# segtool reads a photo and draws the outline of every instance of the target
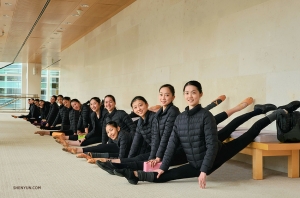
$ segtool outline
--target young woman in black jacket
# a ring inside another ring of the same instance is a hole
[[[65,151],[69,151],[68,148],[69,144],[76,146],[86,146],[92,144],[101,142],[102,138],[102,134],[103,120],[107,112],[104,108],[102,104],[100,99],[97,97],[93,97],[90,101],[90,106],[93,112],[91,115],[91,120],[93,127],[92,131],[85,135],[86,136],[82,139],[74,141],[68,140],[66,141],[63,136],[59,139],[56,140],[64,146],[63,150]]]
[[[124,158],[128,156],[130,149],[132,141],[132,139],[131,134],[126,131],[122,130],[121,130],[120,126],[118,126],[117,122],[113,121],[110,121],[106,123],[106,130],[107,134],[111,141],[106,146],[111,144],[115,144],[119,149],[118,148],[118,153],[114,153],[115,157],[118,158]],[[103,158],[103,153],[88,153],[88,155],[81,153],[81,157],[84,157],[89,160],[88,161],[89,163],[93,163],[100,158]],[[112,156],[107,156],[110,157]]]
[[[128,168],[135,170],[143,170],[144,161],[148,161],[152,167],[161,161],[165,152],[174,124],[176,118],[180,113],[179,109],[173,105],[173,101],[175,98],[175,90],[173,86],[169,84],[164,84],[159,89],[159,99],[161,104],[161,108],[157,112],[154,117],[152,126],[151,150],[149,158],[141,161],[129,162],[118,164],[116,163],[106,162],[106,159],[99,160],[104,163],[100,167],[107,171],[107,172],[112,173],[113,169]],[[247,98],[235,107],[221,113],[215,116],[216,122],[219,123],[225,120],[231,115],[236,112],[243,109],[254,101],[252,98]],[[185,154],[181,146],[177,148],[171,163],[172,166],[187,163],[187,159]],[[204,108],[207,110],[209,110],[221,103],[226,98],[223,94],[222,96],[220,96],[210,104]],[[101,164],[99,161],[98,165]],[[112,160],[113,162],[116,160]]]
[[[126,131],[130,133],[131,137],[133,137],[136,129],[136,125],[134,124],[132,120],[126,112],[122,110],[117,110],[116,107],[116,101],[113,95],[107,95],[104,99],[104,106],[108,113],[106,114],[104,120],[103,118],[102,140],[102,144],[97,145],[95,146],[84,148],[68,148],[64,149],[74,154],[79,153],[85,153],[89,152],[96,153],[103,153],[103,157],[115,157],[116,153],[118,157],[119,149],[119,147],[115,144],[107,144],[108,140],[108,137],[106,131],[106,124],[111,121],[115,121],[120,127],[122,131]],[[113,143],[110,139],[108,143]]]
[[[49,129],[51,130],[48,130],[36,131],[35,134],[39,134],[42,136],[46,135],[50,135],[51,136],[53,132],[64,132],[70,134],[70,119],[69,115],[71,110],[72,110],[70,97],[64,97],[63,100],[63,106],[62,104],[59,108],[59,111],[54,121]],[[60,127],[56,127],[57,123],[58,124],[61,123],[61,125]]]
[[[176,119],[172,133],[161,165],[157,172],[132,171],[129,169],[120,169],[114,170],[114,173],[120,176],[125,176],[128,181],[132,184],[137,184],[138,181],[146,181],[159,183],[179,179],[195,177],[198,177],[199,184],[200,188],[205,188],[206,184],[206,176],[214,171],[248,145],[260,132],[264,128],[276,119],[277,115],[285,112],[281,109],[275,111],[266,117],[259,120],[246,132],[241,136],[232,141],[225,143],[222,142],[222,137],[218,134],[215,120],[211,113],[200,106],[199,101],[202,96],[202,88],[200,83],[196,81],[190,81],[184,85],[184,95],[188,105],[185,111],[179,115]],[[182,145],[184,151],[187,157],[189,163],[173,169],[168,170],[171,160],[178,145]],[[246,120],[250,117],[264,113],[268,111],[276,109],[276,105],[258,105],[254,111],[243,115],[239,120]],[[229,134],[230,130],[224,132]]]

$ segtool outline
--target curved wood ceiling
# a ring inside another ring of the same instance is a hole
[[[36,25],[22,49],[17,57],[16,56],[30,31],[41,12],[47,1],[45,0],[1,0],[0,9],[0,62],[13,62],[37,63],[42,64],[42,69],[60,60],[60,52],[69,46],[103,23],[110,18],[135,1],[136,0],[51,0],[40,19]]]

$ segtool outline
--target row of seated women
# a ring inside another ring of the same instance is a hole
[[[274,104],[254,105],[254,110],[237,117],[224,127],[218,130],[217,125],[233,114],[253,103],[253,99],[250,96],[234,107],[214,116],[208,111],[225,100],[225,96],[221,96],[204,108],[200,105],[200,100],[203,94],[201,84],[197,81],[189,81],[184,85],[183,90],[184,97],[187,103],[185,110],[181,113],[173,103],[175,96],[175,88],[169,84],[162,85],[159,89],[160,108],[156,112],[149,110],[148,102],[141,96],[134,97],[130,104],[134,113],[128,115],[125,111],[116,109],[116,99],[111,95],[107,95],[102,102],[98,97],[94,97],[87,103],[81,104],[77,99],[63,98],[63,108],[70,109],[68,114],[61,115],[62,123],[61,127],[58,131],[50,130],[35,131],[36,134],[53,136],[57,142],[63,144],[63,150],[87,159],[91,163],[95,163],[102,169],[112,175],[124,177],[132,184],[136,184],[140,181],[156,182],[158,183],[178,179],[198,177],[200,189],[206,187],[206,176],[210,174],[248,145],[260,132],[265,127],[277,119],[278,115],[284,115],[295,111],[300,105],[298,100],[277,108]],[[239,137],[229,142],[224,142],[236,128],[255,116],[265,114],[270,111],[274,111],[263,118],[254,123],[250,129]],[[157,167],[153,172],[143,172],[144,166]],[[63,127],[64,123],[68,116],[70,125],[68,129]],[[46,126],[53,126],[50,121],[46,120]],[[136,116],[140,117],[135,123],[132,118]],[[170,169],[169,166],[181,165]]]

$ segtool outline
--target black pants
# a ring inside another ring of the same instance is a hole
[[[102,136],[96,136],[92,137],[88,138],[90,139],[86,139],[82,142],[81,142],[80,146],[86,146],[91,144],[100,143],[102,140]]]
[[[119,148],[116,143],[113,143],[109,144],[97,144],[99,145],[83,148],[83,151],[84,153],[91,152],[94,158],[94,154],[99,153],[111,153],[113,154],[118,153],[119,155]],[[115,156],[114,154],[113,156]],[[96,156],[95,158],[97,158]],[[99,158],[101,158],[100,156]]]
[[[227,143],[224,143],[218,152],[212,167],[207,174],[209,175],[217,169],[223,164],[234,156],[247,146],[247,145],[251,143],[260,132],[264,128],[270,124],[269,118],[265,117],[256,122],[249,130],[239,137]],[[153,182],[160,183],[178,179],[197,177],[200,175],[200,168],[196,168],[188,164],[186,164],[181,166],[167,171],[163,174],[157,179],[157,173],[153,171],[154,178]]]

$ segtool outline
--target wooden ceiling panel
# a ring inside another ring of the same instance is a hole
[[[110,18],[135,1],[136,0],[51,0],[49,4],[46,4],[47,0],[8,0],[0,1],[0,62],[8,62],[13,61],[16,57],[16,61],[28,61],[32,63],[41,63],[43,67],[47,66],[60,59],[60,52],[84,36]],[[27,42],[22,46],[29,33],[45,5],[48,5],[38,22],[29,36]],[[8,1],[11,4],[3,4]],[[2,29],[4,32],[2,35]],[[22,50],[18,53],[22,47]],[[6,17],[3,16],[5,13]]]
[[[14,11],[13,17],[13,21],[18,22],[33,22],[36,20],[40,13],[46,2],[46,0],[18,0],[16,6],[16,11]],[[32,24],[33,26],[33,23]]]

